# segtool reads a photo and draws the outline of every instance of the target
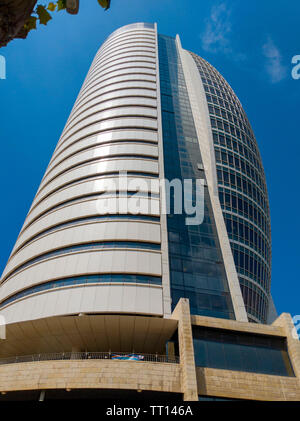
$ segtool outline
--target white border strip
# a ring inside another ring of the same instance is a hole
[[[208,186],[208,189],[210,197],[222,254],[230,292],[233,304],[236,320],[241,321],[248,322],[247,315],[236,270],[228,236],[219,199],[215,159],[212,132],[205,93],[203,85],[196,64],[189,52],[182,48],[179,36],[177,34],[176,39],[177,47],[180,55],[193,115],[202,158]]]

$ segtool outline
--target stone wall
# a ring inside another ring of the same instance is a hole
[[[252,373],[248,373],[228,370],[224,370],[208,368],[197,368],[198,391],[200,395],[214,396],[224,398],[241,399],[265,401],[300,401],[300,386],[299,379],[292,377],[285,377]]]
[[[90,361],[69,360],[67,361],[47,361],[28,363],[17,363],[0,366],[0,392],[28,390],[67,389],[87,389],[91,388],[104,389],[119,389],[136,390],[159,391],[181,393],[181,369],[179,364],[159,363],[124,361],[88,360]]]

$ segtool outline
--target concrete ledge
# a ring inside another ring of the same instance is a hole
[[[69,361],[48,361],[28,363],[19,363],[0,366],[0,392],[31,390],[64,389],[89,389],[93,388],[102,389],[119,389],[136,390],[159,391],[181,393],[181,368],[179,364],[138,362],[130,361],[113,361],[99,360],[81,361],[77,360]]]
[[[286,337],[285,331],[283,327],[274,323],[273,325],[268,325],[252,323],[223,319],[216,318],[203,316],[199,316],[191,315],[191,321],[192,325],[214,328],[230,330],[235,331],[246,332],[254,334],[259,334]]]

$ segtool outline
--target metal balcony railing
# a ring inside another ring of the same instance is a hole
[[[169,363],[178,364],[179,362],[179,356],[173,356],[153,354],[130,353],[118,352],[59,352],[61,353],[56,353],[36,354],[20,356],[14,356],[0,359],[0,365],[7,364],[21,363],[32,362],[47,361],[68,360],[88,360],[92,359],[99,360],[110,360],[115,361],[115,360],[147,362]]]

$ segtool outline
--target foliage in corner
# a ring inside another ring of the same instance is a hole
[[[39,24],[46,25],[53,18],[49,12],[61,11],[67,9],[67,0],[56,0],[58,1],[53,1],[48,4],[48,6],[38,4],[32,13],[32,14],[27,20],[24,25],[24,29],[27,35],[31,30],[37,29],[37,21]],[[110,7],[111,0],[98,0],[99,5],[107,11]]]

